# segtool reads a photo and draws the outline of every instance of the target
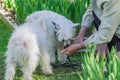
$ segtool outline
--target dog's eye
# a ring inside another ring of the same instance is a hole
[[[76,28],[77,27],[73,27],[74,31]]]

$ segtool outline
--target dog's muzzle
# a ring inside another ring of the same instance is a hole
[[[63,42],[64,44],[64,48],[66,48],[70,46],[71,45],[70,40],[65,41]]]
[[[67,40],[63,40],[63,44],[65,45],[63,45],[65,49],[66,48],[68,47],[73,43],[74,39],[74,38]]]

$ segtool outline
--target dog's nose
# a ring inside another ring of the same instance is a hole
[[[66,44],[65,46],[64,44],[64,48],[66,48],[70,46],[70,44]]]
[[[65,48],[69,47],[71,43],[70,40],[66,40],[68,41],[64,41],[64,48]]]

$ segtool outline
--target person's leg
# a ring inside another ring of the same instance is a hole
[[[112,42],[108,43],[108,47],[109,51],[111,51],[113,46],[114,47],[116,48],[118,52],[118,56],[120,57],[120,39],[116,36],[114,36],[111,41]]]
[[[100,53],[100,59],[102,56],[106,56],[107,58],[108,54],[107,56],[107,51],[108,47],[107,44],[100,44],[102,45],[98,45],[96,48],[96,54],[99,53]]]
[[[112,40],[110,40],[112,41],[108,43],[108,48],[110,52],[112,49],[112,47],[114,47],[118,50],[116,51],[120,51],[120,40],[117,36],[113,36]]]
[[[103,43],[105,44],[98,45],[96,48],[96,52],[95,55],[97,55],[97,53],[100,53],[100,59],[103,55],[104,56],[108,57],[108,53],[107,52],[108,48],[107,43]],[[97,32],[97,31],[96,27],[93,32],[93,33],[96,32]]]

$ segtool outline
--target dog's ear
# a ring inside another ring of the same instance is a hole
[[[55,28],[55,32],[58,32],[56,31],[60,30],[60,26],[56,23],[52,21],[52,25],[53,24]]]

